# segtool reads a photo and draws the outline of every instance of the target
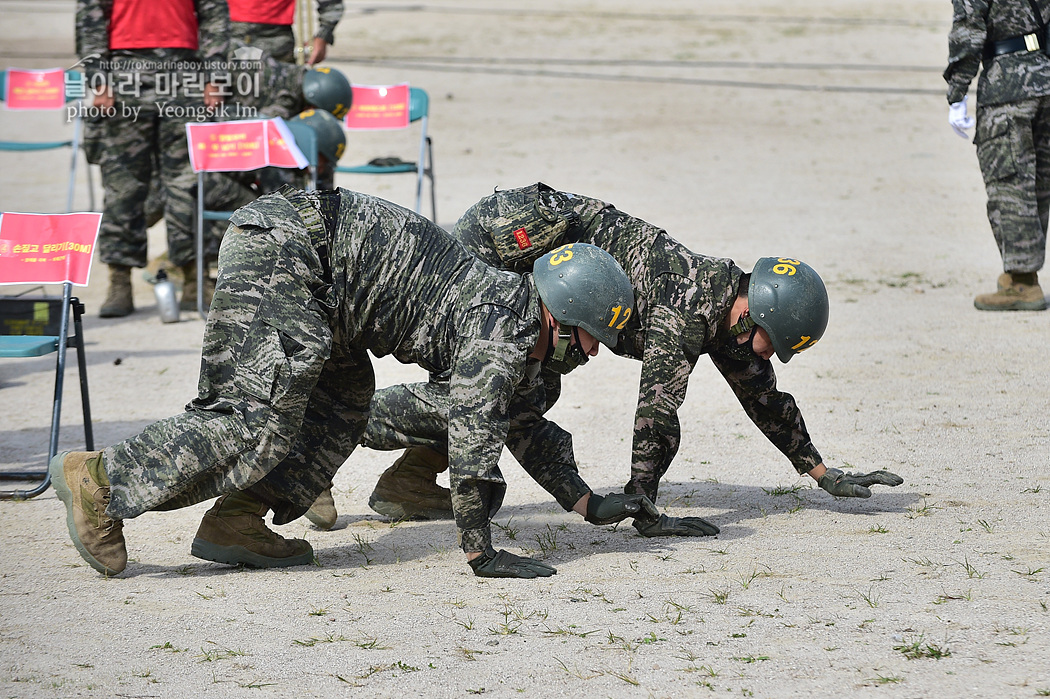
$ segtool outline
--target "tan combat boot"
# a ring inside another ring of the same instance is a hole
[[[122,530],[122,520],[115,520],[105,514],[110,501],[109,481],[103,468],[101,452],[60,452],[49,463],[49,474],[57,495],[66,506],[68,531],[77,550],[85,561],[97,571],[105,575],[114,575],[123,571],[127,562],[126,546]]]
[[[315,501],[305,515],[308,520],[321,529],[328,530],[334,526],[337,520],[338,515],[331,489],[331,486],[322,492]]]
[[[983,310],[998,311],[1021,310],[1047,310],[1047,303],[1042,290],[1039,285],[1036,273],[1013,273],[1007,272],[999,276],[997,284],[998,289],[996,293],[978,295],[973,302],[976,309]]]
[[[100,309],[99,318],[123,317],[129,315],[134,311],[131,280],[131,266],[109,264],[109,285],[106,298]]]
[[[454,518],[450,493],[449,489],[436,485],[436,475],[448,468],[447,456],[426,447],[414,447],[406,450],[402,456],[381,475],[369,499],[369,507],[378,513],[397,520],[412,519],[430,520]]]
[[[307,541],[299,539],[286,539],[267,528],[263,519],[269,508],[245,493],[239,492],[221,496],[204,516],[191,546],[191,554],[197,558],[222,563],[260,568],[282,567],[309,564],[314,559],[312,547]]]
[[[198,309],[197,294],[198,277],[196,261],[180,266],[184,281],[180,303],[180,310],[191,311]],[[205,266],[205,275],[203,295],[203,305],[206,310],[210,307],[215,288],[215,282],[209,275],[207,266]]]

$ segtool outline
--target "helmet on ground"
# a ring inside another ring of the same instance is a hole
[[[344,152],[346,142],[346,138],[340,121],[327,111],[318,109],[312,109],[301,112],[289,122],[294,134],[300,124],[310,128],[316,134],[318,151],[334,166]]]
[[[535,283],[542,301],[560,325],[582,328],[611,349],[616,345],[619,334],[631,317],[634,298],[632,285],[621,267],[609,253],[602,249],[586,243],[573,243],[558,247],[535,261],[533,268]]]
[[[825,332],[829,317],[829,302],[825,285],[815,270],[799,260],[781,257],[765,257],[758,260],[751,274],[748,289],[748,305],[750,318],[768,333],[779,361],[786,363],[796,354],[816,344]]]
[[[346,77],[338,70],[327,67],[315,67],[306,71],[303,77],[302,91],[306,102],[316,108],[330,112],[339,119],[345,117],[351,107],[352,99],[352,92],[350,84]]]

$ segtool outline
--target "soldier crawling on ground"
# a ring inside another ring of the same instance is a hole
[[[555,574],[553,566],[491,547],[491,519],[501,506],[506,486],[497,464],[507,434],[545,430],[541,406],[535,406],[541,361],[555,352],[561,336],[582,356],[596,355],[599,342],[612,348],[633,309],[633,290],[622,269],[607,252],[583,242],[562,246],[537,259],[532,272],[520,275],[491,268],[424,217],[382,200],[342,189],[305,193],[289,187],[235,211],[220,251],[218,281],[205,330],[198,393],[185,412],[146,427],[140,434],[99,452],[63,452],[50,461],[51,479],[66,508],[69,533],[80,554],[97,572],[119,574],[128,562],[122,522],[151,510],[173,510],[222,495],[204,517],[192,545],[192,555],[211,561],[267,567],[311,563],[314,554],[308,541],[282,538],[266,527],[263,517],[272,508],[274,524],[286,524],[305,513],[358,443],[364,430],[375,379],[368,351],[448,375],[448,454],[453,492],[452,503],[463,551],[477,576],[530,578]],[[611,524],[631,516],[652,524],[660,515],[645,495],[594,495],[572,463],[542,468],[529,472],[566,509],[578,512],[593,524]]]
[[[643,494],[656,503],[659,484],[676,454],[682,437],[677,412],[685,400],[689,378],[700,356],[706,353],[736,395],[748,416],[800,473],[810,475],[822,489],[837,497],[869,497],[872,484],[896,486],[904,480],[887,470],[855,475],[827,467],[811,440],[797,404],[790,394],[777,390],[771,355],[784,362],[820,341],[828,322],[828,296],[821,278],[809,265],[794,259],[771,257],[760,258],[749,275],[730,260],[692,253],[663,230],[599,200],[555,190],[539,182],[528,187],[499,191],[475,203],[457,223],[452,233],[468,250],[495,267],[521,272],[554,246],[587,241],[608,251],[624,269],[634,288],[636,308],[612,352],[641,361],[632,460],[626,493]],[[381,477],[368,502],[375,511],[393,518],[449,518],[453,514],[448,490],[436,485],[436,474],[448,468],[445,440],[449,390],[446,378],[433,374],[430,382],[382,389],[375,394],[363,445],[386,450],[409,448]],[[550,465],[574,464],[570,435],[551,421],[543,432],[510,433],[506,446],[530,473]],[[718,527],[702,518],[661,516],[656,522],[635,519],[634,526],[642,536],[707,536],[719,533]],[[542,368],[544,411],[553,406],[561,392],[561,376],[587,357],[560,349]],[[318,526],[331,527],[337,518],[333,499],[327,490],[306,515]]]

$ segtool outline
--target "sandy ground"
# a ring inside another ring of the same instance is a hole
[[[982,314],[972,309],[972,296],[991,289],[999,269],[973,147],[949,130],[941,84],[951,6],[943,0],[859,1],[538,0],[513,4],[479,0],[427,0],[419,4],[349,2],[330,60],[358,83],[412,82],[431,93],[439,220],[446,225],[491,189],[543,182],[600,198],[664,227],[695,251],[732,257],[746,269],[763,254],[799,256],[823,273],[832,299],[831,324],[819,346],[780,369],[780,386],[795,395],[829,466],[895,470],[907,483],[866,500],[836,500],[798,476],[748,420],[708,362],[700,361],[682,415],[683,445],[663,484],[659,505],[671,514],[703,516],[723,529],[716,539],[646,540],[627,527],[594,527],[562,511],[505,454],[508,500],[496,518],[496,545],[540,557],[560,572],[540,581],[482,580],[470,575],[449,522],[387,524],[367,508],[368,493],[394,455],[358,450],[336,477],[337,528],[325,533],[300,520],[279,530],[312,541],[318,565],[275,571],[241,570],[193,559],[188,547],[206,503],[174,513],[150,513],[126,524],[130,566],[116,579],[103,579],[83,563],[67,538],[63,508],[51,490],[29,502],[0,502],[0,694],[13,697],[556,696],[740,696],[1029,697],[1050,695],[1050,374],[1047,370],[1048,313]],[[98,263],[83,300],[96,443],[107,445],[179,410],[194,392],[203,322],[160,324],[148,284],[136,277],[138,312],[123,320],[98,320],[106,270]],[[552,416],[574,434],[582,474],[598,493],[619,490],[627,479],[637,364],[604,354],[571,378]],[[54,360],[0,360],[0,468],[43,463]],[[0,65],[19,67],[66,66],[73,62],[72,1],[0,2]],[[1,210],[53,211],[62,209],[66,155],[3,155]],[[59,116],[0,113],[3,138],[45,137],[63,128]],[[413,151],[405,134],[351,137],[346,162]],[[410,180],[340,177],[339,184],[411,204]],[[69,370],[62,443],[77,449],[81,438],[74,371]],[[422,379],[422,370],[379,361],[379,385]],[[88,206],[82,170],[76,207]]]

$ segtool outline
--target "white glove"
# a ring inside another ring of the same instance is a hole
[[[970,138],[965,130],[974,127],[975,123],[975,119],[967,114],[967,104],[968,96],[966,96],[960,101],[949,105],[949,124],[958,136],[965,138]]]

